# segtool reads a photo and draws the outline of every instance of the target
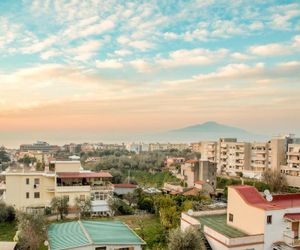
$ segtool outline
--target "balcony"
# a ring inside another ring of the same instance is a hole
[[[289,231],[285,231],[284,234],[284,242],[291,247],[299,247],[300,245],[300,241],[299,237],[298,232],[290,230]]]
[[[56,188],[56,192],[89,192],[91,191],[91,187],[89,186],[57,186]]]
[[[55,187],[53,186],[47,186],[45,187],[46,191],[47,192],[55,192]]]
[[[299,156],[300,154],[300,152],[290,151],[291,152],[287,152],[287,155],[295,156]]]
[[[104,186],[92,186],[90,187],[92,191],[113,191],[114,189],[115,188],[111,185],[108,185]]]

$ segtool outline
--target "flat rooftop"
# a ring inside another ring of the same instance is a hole
[[[232,238],[243,237],[248,235],[232,227],[227,225],[226,220],[226,214],[219,214],[217,215],[211,215],[196,217],[196,219],[200,221],[202,228],[204,225],[228,237]]]

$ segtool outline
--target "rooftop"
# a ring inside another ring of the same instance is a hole
[[[229,187],[235,189],[244,201],[248,204],[255,207],[266,210],[276,210],[294,207],[300,207],[300,193],[290,194],[283,194],[273,195],[273,200],[269,202],[257,191],[255,187],[246,185],[239,185],[235,186],[231,186]]]
[[[122,222],[116,221],[111,222],[101,221],[77,221],[75,222],[71,222],[55,224],[51,224],[48,229],[48,238],[51,250],[61,250],[83,246],[94,245],[137,245],[141,245],[146,243],[134,233],[127,225]]]
[[[228,237],[232,238],[243,237],[248,235],[232,227],[227,225],[226,216],[226,214],[219,214],[217,215],[211,215],[196,217],[200,222],[202,227],[205,225],[214,230]]]

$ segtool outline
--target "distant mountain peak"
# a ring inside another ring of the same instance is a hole
[[[219,123],[214,121],[208,121],[201,124],[192,125],[187,127],[182,128],[173,130],[169,132],[182,133],[192,133],[190,132],[197,133],[243,133],[248,133],[246,130],[239,128],[222,124]]]

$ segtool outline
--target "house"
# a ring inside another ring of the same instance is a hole
[[[266,197],[259,193],[253,186],[241,185],[239,186],[232,186],[228,187],[228,203],[227,210],[218,210],[195,212],[188,214],[183,213],[181,217],[181,227],[184,231],[188,226],[201,227],[208,242],[213,250],[230,250],[228,249],[241,250],[249,249],[258,250],[279,250],[284,249],[286,250],[299,249],[300,245],[299,234],[300,210],[300,193],[296,194],[284,194],[272,195],[265,191]]]
[[[132,193],[136,190],[137,186],[138,185],[127,183],[121,183],[119,184],[113,184],[114,188],[114,193],[116,193],[118,195],[122,195],[130,193]]]
[[[79,161],[51,161],[49,166],[46,167],[44,171],[36,171],[33,167],[29,168],[19,166],[15,168],[11,167],[1,174],[5,177],[5,190],[3,196],[6,203],[13,206],[17,209],[26,211],[41,210],[50,205],[51,201],[54,197],[67,197],[69,201],[69,204],[72,208],[75,204],[75,198],[85,199],[89,197],[92,199],[92,211],[94,214],[109,215],[110,211],[107,200],[113,195],[113,187],[111,183],[112,175],[107,172],[95,172],[83,170]]]
[[[78,249],[83,250],[142,250],[142,245],[146,244],[139,236],[124,223],[117,221],[84,221],[78,221],[55,224],[51,224],[48,228],[48,250],[76,250]]]
[[[210,185],[213,191],[214,190],[216,189],[216,174],[217,170],[216,163],[208,161],[209,160],[197,160],[193,159],[191,160],[187,160],[181,167],[181,177],[185,182],[187,187],[192,188],[195,186],[195,182],[199,181],[203,181]]]

